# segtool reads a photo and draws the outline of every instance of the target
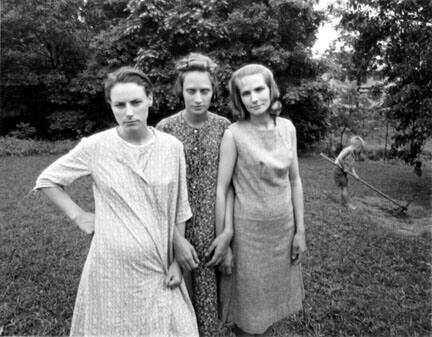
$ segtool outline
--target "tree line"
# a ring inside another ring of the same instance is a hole
[[[219,65],[218,75],[220,86],[211,110],[231,119],[226,84],[233,70],[247,63],[254,62],[265,64],[273,70],[281,91],[283,115],[292,119],[297,128],[300,148],[304,150],[323,139],[330,127],[331,117],[330,104],[336,93],[320,75],[329,70],[328,60],[316,60],[311,57],[311,51],[319,25],[325,18],[325,13],[315,10],[313,0],[52,0],[3,0],[1,16],[1,89],[0,136],[16,131],[27,137],[50,139],[76,138],[111,126],[115,122],[103,96],[102,83],[105,74],[122,65],[135,65],[147,72],[155,85],[155,103],[149,118],[150,125],[182,108],[172,90],[175,77],[174,61],[192,51],[203,52],[215,59]],[[432,39],[429,25],[425,24],[430,14],[425,1],[415,1],[417,5],[424,2],[423,11],[413,5],[399,9],[386,0],[372,1],[352,1],[343,9],[339,9],[345,31],[357,31],[348,70],[356,76],[366,73],[381,60],[386,63],[386,76],[396,84],[386,93],[392,119],[401,132],[394,139],[394,146],[405,146],[406,138],[412,149],[409,159],[417,158],[425,141],[430,135],[430,118],[432,68],[430,62]],[[372,5],[380,14],[381,26],[367,20],[367,11]],[[400,34],[388,29],[392,22],[405,29]],[[386,11],[394,11],[397,20],[385,16]],[[386,47],[374,48],[381,41],[385,41]],[[408,24],[405,20],[414,20],[416,24]],[[422,33],[421,37],[415,37],[415,33]],[[409,70],[411,64],[417,65]]]

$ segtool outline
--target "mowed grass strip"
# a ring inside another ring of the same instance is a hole
[[[300,166],[305,194],[305,220],[307,231],[308,252],[303,263],[303,272],[306,294],[304,312],[277,324],[274,336],[285,336],[294,331],[301,336],[429,336],[431,331],[431,233],[407,236],[401,235],[379,225],[380,219],[372,216],[378,212],[383,216],[400,222],[405,220],[392,211],[393,205],[383,199],[378,199],[374,213],[363,207],[355,211],[348,211],[339,205],[337,191],[332,182],[332,167],[318,156],[301,157]],[[68,335],[78,282],[91,239],[72,224],[39,193],[30,193],[37,175],[57,156],[3,157],[0,161],[0,327],[3,335]],[[410,168],[403,165],[368,161],[359,163],[358,172],[363,178],[395,199],[402,201],[412,200],[411,208],[425,210],[419,217],[431,213],[431,167],[426,168],[422,177],[415,176]],[[93,208],[91,179],[82,179],[67,189],[75,200],[89,211]],[[350,181],[350,188],[357,202],[365,198],[376,197],[375,193],[359,183]],[[409,213],[411,218],[417,215]]]

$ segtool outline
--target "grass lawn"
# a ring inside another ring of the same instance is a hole
[[[308,253],[303,263],[303,272],[306,294],[303,312],[276,325],[274,336],[287,336],[290,330],[302,336],[429,336],[431,332],[431,238],[430,230],[432,173],[431,167],[425,169],[422,178],[413,174],[412,169],[403,165],[368,161],[359,163],[358,172],[363,178],[396,200],[412,201],[406,216],[398,215],[392,205],[359,183],[350,181],[355,203],[360,207],[353,212],[339,206],[336,188],[332,183],[332,166],[317,156],[301,157],[300,163],[305,195],[305,219],[307,231]],[[76,228],[38,193],[29,193],[38,173],[56,158],[52,156],[34,157],[4,157],[0,159],[0,335],[68,335],[75,296],[80,275],[91,239]],[[90,179],[84,179],[67,188],[73,198],[88,209],[93,207]]]

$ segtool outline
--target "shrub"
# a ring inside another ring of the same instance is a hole
[[[16,137],[7,136],[5,137],[0,137],[0,157],[7,156],[25,156],[47,154],[60,154],[64,153],[68,151],[75,146],[77,141],[73,140],[69,140],[55,141],[54,142],[37,140],[29,139],[20,139]]]
[[[36,133],[36,128],[28,123],[20,122],[22,123],[16,124],[16,130],[12,131],[8,134],[8,136],[16,138],[25,139],[31,137],[33,137]]]

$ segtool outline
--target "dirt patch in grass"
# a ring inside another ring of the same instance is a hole
[[[432,222],[430,212],[425,207],[413,204],[408,206],[408,210],[404,212],[397,208],[391,208],[392,204],[388,201],[382,198],[371,196],[366,196],[362,198],[354,198],[357,209],[351,212],[359,212],[359,214],[369,219],[372,224],[388,229],[397,234],[410,236],[415,235],[421,235],[425,233],[432,233]],[[406,205],[406,201],[394,200],[402,205]]]

